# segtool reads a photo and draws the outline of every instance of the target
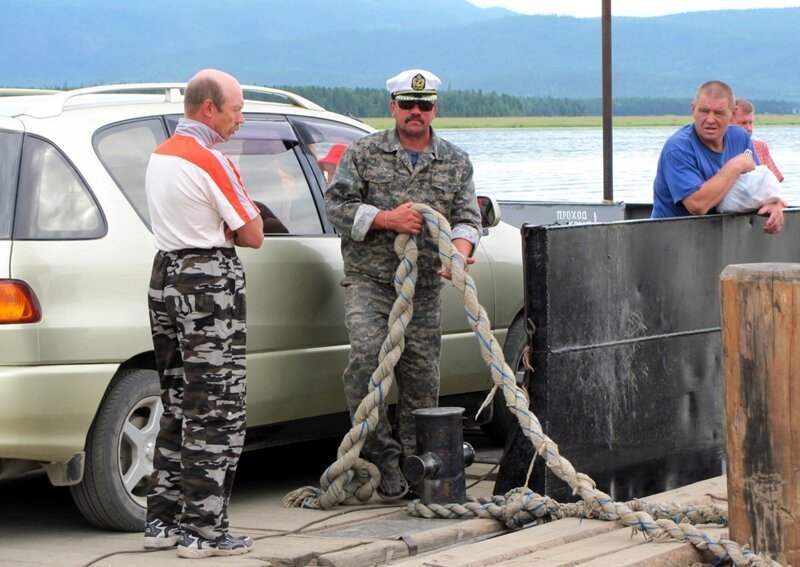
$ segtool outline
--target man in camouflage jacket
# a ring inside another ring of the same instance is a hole
[[[400,458],[415,453],[415,434],[412,410],[438,405],[441,338],[441,277],[450,277],[440,266],[437,243],[424,228],[422,215],[411,207],[416,203],[428,204],[451,222],[453,244],[469,263],[480,234],[480,216],[474,189],[472,164],[464,151],[437,136],[431,127],[437,108],[439,78],[429,71],[412,69],[387,80],[387,88],[391,94],[390,111],[395,120],[395,128],[369,135],[355,141],[342,157],[331,185],[325,196],[328,217],[341,234],[345,276],[345,316],[351,349],[343,380],[351,416],[367,393],[370,376],[377,366],[379,352],[388,330],[387,322],[396,294],[392,280],[399,261],[393,246],[397,233],[416,235],[419,252],[413,319],[407,327],[405,350],[395,369],[398,392],[396,435],[394,437],[383,406],[378,427],[367,437],[362,454],[378,466],[382,477],[378,492],[384,499],[393,500],[404,496],[409,489],[399,467]]]

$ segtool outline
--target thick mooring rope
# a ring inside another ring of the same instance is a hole
[[[419,501],[411,502],[406,509],[411,515],[428,518],[462,519],[469,518],[494,518],[506,524],[509,528],[516,529],[537,521],[573,517],[588,519],[610,519],[603,515],[601,510],[588,508],[584,501],[572,503],[559,503],[548,497],[539,495],[525,487],[512,489],[504,496],[495,495],[489,498],[475,499],[463,504],[456,503],[446,504],[424,504]],[[636,498],[624,504],[636,512],[645,511],[657,520],[664,519],[679,523],[728,525],[728,514],[725,508],[716,504],[681,506],[674,502],[663,504],[652,503]]]
[[[648,542],[669,539],[693,543],[698,549],[712,552],[719,563],[730,560],[736,565],[781,567],[778,563],[743,549],[734,542],[702,533],[689,522],[724,522],[724,514],[702,511],[695,514],[672,511],[668,508],[642,504],[638,500],[628,504],[615,501],[597,488],[590,477],[576,471],[570,462],[559,454],[557,444],[545,434],[538,419],[529,409],[525,391],[517,385],[514,372],[510,369],[494,336],[486,312],[478,301],[474,282],[465,269],[465,260],[452,243],[449,224],[444,217],[426,205],[416,204],[413,208],[422,214],[428,229],[437,241],[442,265],[448,271],[465,307],[468,321],[478,339],[482,356],[490,370],[494,385],[490,397],[500,389],[508,407],[518,420],[522,431],[553,473],[567,484],[582,500],[582,505],[561,504],[523,488],[511,490],[505,497],[494,497],[483,502],[426,506],[414,501],[408,508],[410,514],[428,517],[494,517],[514,528],[528,523],[572,515],[616,521],[641,533]],[[379,404],[388,393],[394,378],[394,367],[404,347],[405,328],[412,316],[418,252],[415,239],[400,233],[395,240],[395,251],[400,259],[394,282],[398,295],[389,318],[389,332],[380,352],[378,367],[370,379],[369,392],[356,411],[352,428],[345,436],[337,452],[337,460],[323,474],[320,480],[321,489],[306,486],[283,497],[283,505],[326,509],[338,504],[352,504],[369,500],[380,481],[377,468],[359,457],[366,435],[376,426]]]
[[[353,418],[353,425],[343,439],[337,451],[337,460],[321,475],[319,488],[309,486],[298,489],[286,495],[283,500],[284,506],[327,509],[338,504],[354,504],[367,502],[373,495],[380,481],[380,474],[376,467],[359,456],[367,435],[376,427],[381,403],[388,394],[394,379],[394,368],[405,348],[405,331],[413,316],[413,301],[417,276],[417,263],[418,251],[415,239],[407,234],[399,234],[395,240],[394,247],[400,261],[394,277],[394,285],[398,296],[393,305],[388,322],[389,332],[380,350],[378,366],[371,376],[367,395],[359,405]],[[439,250],[446,250],[450,245],[449,225],[445,230],[438,229],[437,222],[444,217],[427,207],[423,210],[417,205],[428,226],[437,226],[436,232]],[[461,269],[463,273],[463,257],[461,257]]]

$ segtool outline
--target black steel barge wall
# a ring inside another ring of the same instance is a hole
[[[559,445],[560,452],[580,471],[592,475],[602,489],[621,499],[647,494],[724,473],[724,397],[721,357],[719,274],[728,264],[760,262],[800,262],[800,209],[785,212],[785,229],[778,235],[763,234],[764,219],[753,215],[723,215],[663,220],[644,220],[561,226],[522,226],[526,316],[535,327],[532,343],[534,372],[529,375],[531,406],[549,436]],[[530,456],[530,444],[519,433],[503,460],[496,488],[498,493],[523,483]],[[539,459],[531,486],[535,491],[563,499],[569,495],[563,483],[547,472]]]

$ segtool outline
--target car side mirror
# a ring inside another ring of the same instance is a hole
[[[487,196],[479,196],[477,197],[481,220],[481,226],[486,229],[497,226],[501,220],[501,213],[499,204],[494,197]]]

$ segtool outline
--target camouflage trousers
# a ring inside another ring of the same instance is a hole
[[[406,328],[404,352],[395,368],[395,387],[397,392],[395,436],[388,418],[385,403],[380,409],[380,417],[376,429],[368,435],[361,454],[382,469],[397,463],[400,455],[407,456],[415,454],[416,438],[412,410],[437,406],[440,380],[439,368],[441,345],[441,286],[437,286],[418,288],[415,293],[413,318]],[[366,278],[348,277],[342,282],[345,287],[345,321],[350,340],[350,351],[348,365],[343,376],[344,388],[351,416],[368,392],[369,381],[378,364],[378,356],[388,332],[388,318],[397,295],[393,285],[382,284]]]
[[[148,298],[152,333],[164,412],[161,417],[147,499],[147,521],[158,520],[181,525],[209,540],[224,535],[228,529],[227,509],[237,466],[245,438],[246,352],[246,311],[244,271],[234,249],[158,252],[154,261]]]

